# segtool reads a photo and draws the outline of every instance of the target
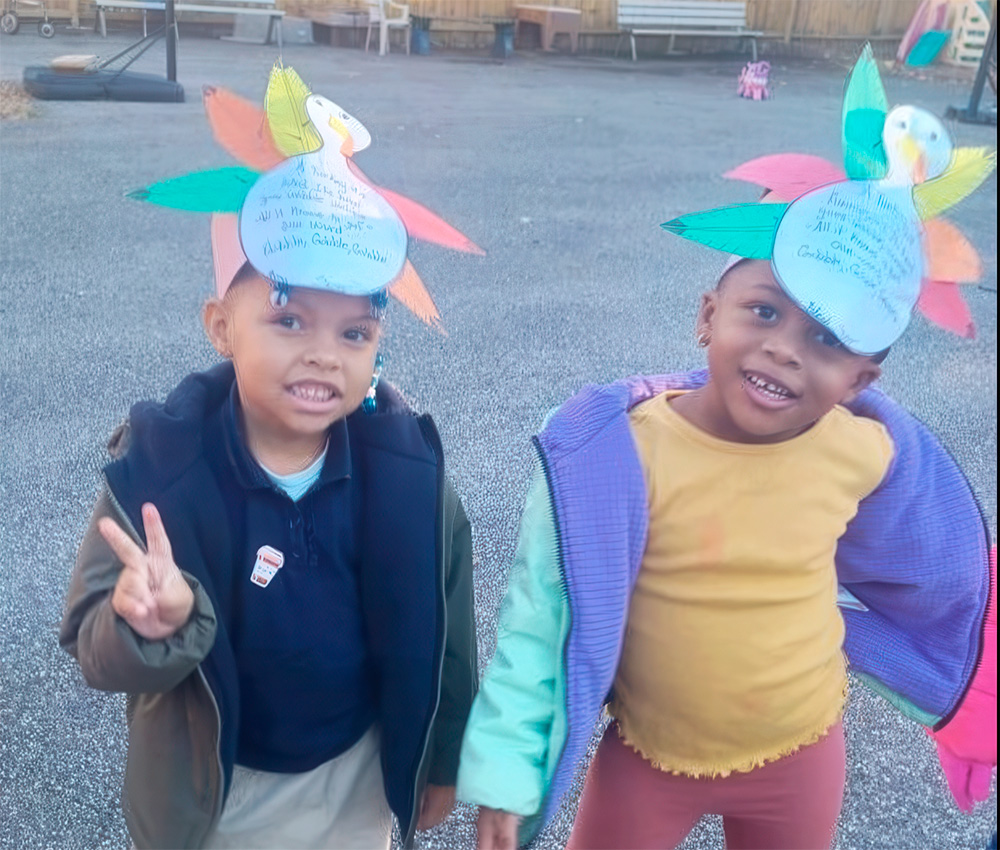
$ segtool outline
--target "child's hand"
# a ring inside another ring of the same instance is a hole
[[[99,531],[124,566],[115,586],[110,605],[137,633],[148,640],[161,640],[169,637],[188,621],[194,606],[193,592],[173,560],[170,543],[158,512],[152,504],[147,503],[142,508],[143,523],[149,552],[144,552],[114,521],[106,517],[98,522]]]
[[[517,850],[517,836],[520,817],[510,813],[485,807],[480,807],[478,821],[478,833],[477,850]]]
[[[423,793],[417,829],[426,830],[436,826],[446,819],[453,809],[455,804],[455,786],[440,786],[428,784]]]

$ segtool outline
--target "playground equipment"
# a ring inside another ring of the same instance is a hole
[[[20,28],[22,22],[28,21],[19,10],[20,7],[30,7],[38,9],[41,17],[32,16],[31,20],[36,21],[39,35],[45,38],[52,38],[55,33],[55,27],[49,19],[44,0],[4,0],[0,14],[0,31],[8,35],[16,34]]]
[[[164,102],[184,102],[184,89],[176,80],[176,20],[174,12],[174,0],[165,0],[165,24],[107,60],[101,61],[95,56],[57,58],[48,65],[26,66],[23,76],[24,89],[35,98],[57,100],[86,100],[107,99],[125,101]],[[126,70],[162,36],[166,40],[166,79],[154,75]]]

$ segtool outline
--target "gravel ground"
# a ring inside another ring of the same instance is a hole
[[[484,259],[415,243],[410,254],[440,306],[449,334],[439,338],[397,308],[390,319],[386,375],[438,421],[453,475],[475,527],[477,600],[483,665],[493,653],[496,623],[530,462],[529,438],[546,410],[589,381],[700,365],[692,327],[698,296],[722,267],[717,254],[661,233],[657,225],[680,213],[752,198],[752,189],[722,179],[720,172],[754,156],[788,150],[838,157],[840,96],[847,64],[777,61],[772,73],[778,97],[762,104],[734,97],[741,57],[631,61],[524,54],[499,64],[479,54],[375,57],[356,50],[289,46],[284,57],[314,87],[362,118],[375,140],[358,162],[373,179],[429,205],[489,251]],[[183,37],[177,65],[187,104],[37,103],[34,116],[1,124],[3,215],[0,221],[3,429],[0,532],[6,557],[0,572],[0,787],[0,844],[5,848],[128,848],[118,804],[125,748],[122,697],[91,691],[55,640],[73,555],[99,487],[105,439],[135,399],[162,398],[183,374],[214,362],[197,317],[212,277],[206,219],[126,201],[125,191],[186,171],[233,164],[212,140],[200,106],[200,86],[219,83],[259,101],[274,49]],[[972,343],[952,338],[917,320],[887,362],[883,386],[933,428],[964,467],[996,531],[996,179],[951,216],[980,248],[986,269],[982,286],[966,289],[980,334]],[[849,778],[838,848],[983,848],[996,826],[996,794],[971,817],[954,808],[925,733],[859,686],[853,690],[847,717]],[[24,66],[64,53],[114,54],[130,41],[123,33],[104,39],[62,31],[50,42],[27,32],[0,40],[0,80],[18,81]],[[966,101],[969,81],[953,75],[886,78],[891,102],[914,102],[938,112]],[[425,848],[474,847],[474,813],[461,807],[447,823],[419,838]],[[719,823],[707,818],[684,844],[686,850],[723,847]],[[562,848],[572,819],[575,798],[536,847]],[[952,129],[960,144],[996,145],[995,129],[958,125]],[[162,74],[162,48],[156,48],[135,67]]]
[[[33,105],[33,98],[25,92],[22,86],[12,81],[0,80],[0,120],[7,119],[15,120],[33,117],[35,113]]]

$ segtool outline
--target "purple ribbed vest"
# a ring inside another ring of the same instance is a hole
[[[843,611],[846,627],[845,650],[855,671],[868,673],[924,711],[945,718],[957,707],[971,678],[978,656],[989,587],[988,535],[967,480],[944,449],[922,424],[876,389],[868,389],[850,407],[853,413],[883,422],[897,449],[884,483],[862,503],[837,547],[838,580],[869,607],[869,612]],[[703,385],[707,373],[702,372],[634,378],[608,385],[586,387],[559,410],[536,439],[547,476],[557,528],[562,572],[571,612],[571,626],[565,649],[567,738],[539,819],[532,825],[539,828],[553,817],[583,758],[617,671],[633,585],[644,554],[648,524],[646,487],[626,413],[634,406],[668,389],[690,389]]]

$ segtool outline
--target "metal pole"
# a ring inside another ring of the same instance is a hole
[[[988,68],[990,60],[996,49],[996,12],[993,13],[990,31],[977,72],[973,87],[967,112],[968,116],[971,120],[977,120]]]
[[[971,92],[968,106],[964,109],[959,107],[949,107],[946,113],[947,117],[970,123],[991,124],[996,125],[996,109],[981,111],[980,106],[988,70],[996,51],[996,11],[992,17],[990,31],[980,62]]]
[[[175,83],[177,78],[176,71],[176,25],[174,0],[165,0],[165,28],[166,50],[166,75],[168,80]]]

